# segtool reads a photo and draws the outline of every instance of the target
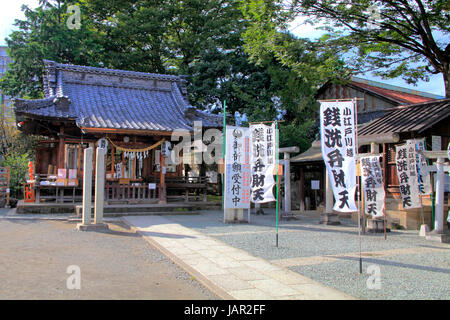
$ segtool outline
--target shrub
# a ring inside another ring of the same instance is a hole
[[[3,162],[2,166],[11,166],[10,189],[10,193],[11,197],[14,197],[19,199],[23,199],[23,184],[26,182],[28,174],[28,161],[29,155],[26,153],[22,154],[16,153],[10,153]]]

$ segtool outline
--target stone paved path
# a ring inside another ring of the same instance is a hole
[[[230,246],[218,240],[176,223],[160,216],[128,216],[122,220],[139,232],[148,242],[155,246],[221,297],[228,299],[265,299],[269,300],[280,299],[310,300],[353,299],[353,297],[323,285],[299,274],[291,271],[280,265],[273,264],[263,259],[253,256],[242,250]]]

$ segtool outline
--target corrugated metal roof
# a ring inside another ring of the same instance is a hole
[[[362,136],[367,135],[386,133],[421,132],[431,127],[435,124],[446,119],[450,116],[450,99],[442,99],[440,100],[434,100],[430,102],[405,106],[401,106],[394,109],[382,117],[371,122],[359,130],[358,135]]]
[[[390,99],[401,104],[411,104],[425,102],[435,100],[432,98],[423,96],[404,92],[379,87],[355,81],[351,81],[352,85],[368,91]]]
[[[45,99],[31,100],[16,99],[16,113],[25,114],[44,117],[74,119],[79,127],[86,128],[102,128],[165,131],[172,131],[178,129],[192,130],[194,121],[202,121],[203,127],[222,127],[222,118],[217,115],[208,114],[193,107],[188,102],[183,78],[176,76],[79,66],[60,64],[50,61],[45,61],[44,91],[46,95]]]
[[[446,97],[435,94],[418,90],[403,87],[390,84],[386,83],[387,82],[382,82],[371,80],[361,78],[359,77],[353,76],[352,75],[351,80],[360,83],[367,84],[367,85],[385,89],[392,90],[390,91],[402,92],[418,96],[431,98],[436,100],[445,98]]]

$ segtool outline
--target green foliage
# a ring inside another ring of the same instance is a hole
[[[10,153],[5,159],[1,165],[6,167],[9,166],[11,167],[10,190],[11,197],[19,198],[23,198],[23,185],[27,179],[29,155],[26,153],[22,154],[16,153]]]
[[[28,161],[34,161],[35,155],[35,147],[37,144],[39,137],[31,135],[26,135],[19,131],[15,125],[15,121],[3,121],[0,125],[2,136],[1,142],[0,159],[4,159],[1,164],[3,166],[11,166],[11,176],[10,183],[11,197],[20,198],[23,196],[23,184],[26,180],[28,164]]]
[[[5,112],[3,121],[0,122],[0,132],[1,136],[0,143],[0,154],[3,158],[9,155],[14,153],[21,154],[27,153],[34,158],[34,148],[38,141],[38,137],[30,135],[26,135],[19,131],[16,125],[16,120],[7,112]],[[4,105],[1,107],[6,108],[6,106]]]
[[[96,56],[100,48],[96,42],[95,33],[92,29],[88,19],[82,21],[80,29],[69,29],[66,24],[67,15],[67,6],[71,4],[78,4],[84,9],[82,2],[66,0],[68,1],[58,1],[58,5],[44,4],[33,10],[26,6],[22,7],[25,16],[24,20],[16,20],[15,25],[19,30],[11,33],[7,39],[8,53],[13,60],[0,82],[0,88],[6,95],[33,98],[43,98],[42,86],[43,80],[43,59],[54,60],[58,62],[86,65],[96,65]]]
[[[247,18],[254,22],[245,35],[248,52],[256,61],[267,52],[274,52],[278,59],[301,75],[307,73],[310,66],[303,64],[304,58],[310,55],[299,55],[291,50],[293,43],[304,47],[307,53],[309,47],[315,47],[316,56],[322,65],[317,69],[319,76],[330,72],[332,78],[341,69],[339,60],[344,60],[349,74],[363,74],[369,71],[386,78],[402,77],[406,81],[413,84],[420,80],[428,80],[430,74],[442,74],[445,85],[447,98],[450,96],[450,45],[448,39],[450,28],[449,21],[450,17],[448,1],[420,1],[360,0],[351,1],[337,0],[298,0],[289,2],[274,0],[243,0],[242,8]],[[288,23],[298,17],[308,17],[307,22],[315,24],[320,23],[327,34],[313,43],[300,39],[293,42],[280,41],[280,36],[287,28]]]
[[[209,47],[200,57],[199,62],[194,65],[192,69],[192,73],[189,79],[190,84],[188,89],[191,95],[191,100],[194,104],[206,109],[210,109],[215,107],[220,111],[223,100],[227,100],[227,112],[234,114],[237,111],[242,114],[246,113],[251,121],[273,119],[276,117],[277,113],[275,106],[271,99],[275,94],[271,77],[267,69],[256,66],[248,61],[247,57],[240,47],[226,52],[221,51],[216,47]]]
[[[300,150],[299,154],[300,153],[305,152],[311,145],[311,143],[314,138],[312,135],[312,131],[311,129],[314,124],[314,120],[308,120],[302,123],[300,121],[296,121],[292,123],[286,124],[280,123],[280,135],[279,144],[280,148],[285,147],[298,146]]]
[[[255,0],[243,0],[241,8],[245,18],[251,22],[250,26],[243,32],[244,46],[252,61],[258,64],[263,64],[267,56],[273,56],[281,65],[290,69],[295,72],[300,79],[304,82],[303,89],[307,91],[307,97],[321,85],[327,81],[341,78],[346,76],[346,69],[342,61],[332,50],[324,50],[323,41],[313,42],[307,39],[298,39],[286,30],[291,13],[284,10],[283,1]]]

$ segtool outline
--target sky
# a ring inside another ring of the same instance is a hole
[[[17,27],[13,26],[15,19],[23,19],[24,15],[21,9],[22,5],[27,5],[33,8],[37,7],[39,3],[39,0],[0,0],[2,1],[0,13],[0,45],[4,46],[6,43],[5,38]],[[442,96],[445,96],[445,91],[443,79],[441,74],[435,75],[430,75],[430,81],[428,82],[420,81],[417,86],[407,84],[405,81],[400,78],[387,80],[381,79],[381,78],[366,74],[367,75],[358,75],[359,77],[380,82],[430,93]],[[299,37],[315,38],[321,36],[321,31],[315,29],[315,27],[308,24],[301,24],[302,19],[298,19],[292,23],[291,32]]]
[[[4,40],[11,32],[15,30],[15,26],[13,26],[15,19],[24,19],[24,14],[21,10],[22,5],[27,5],[32,8],[36,8],[39,4],[39,0],[1,0],[0,19],[0,45],[6,45],[6,41]]]

